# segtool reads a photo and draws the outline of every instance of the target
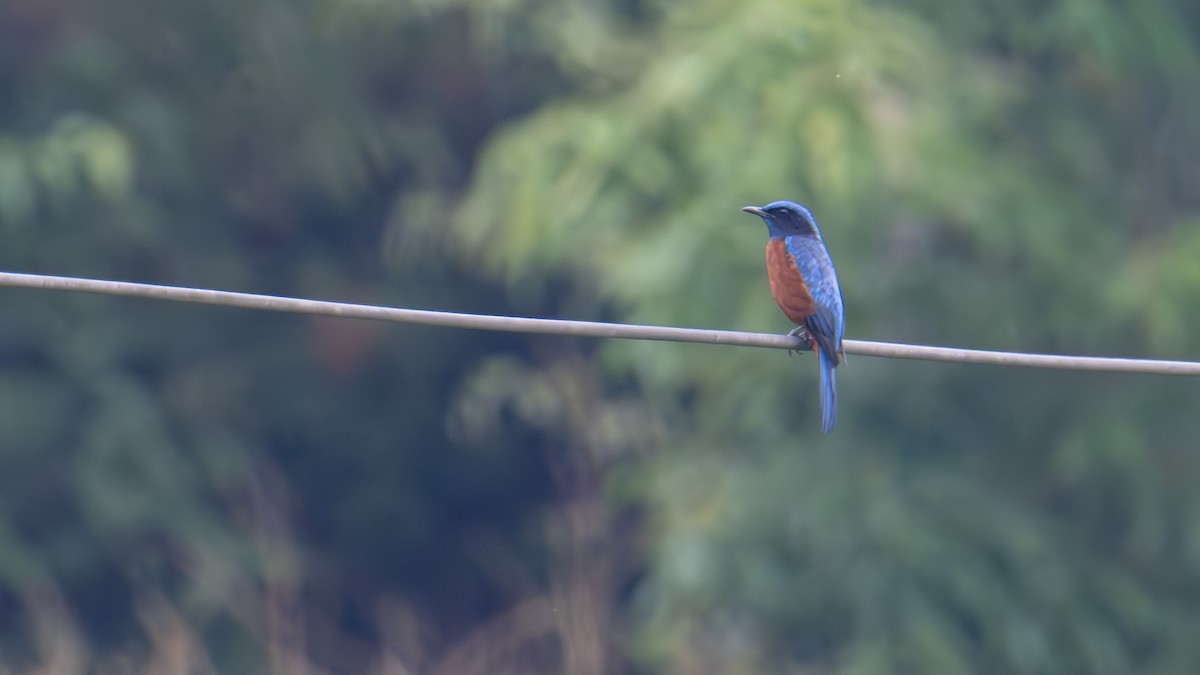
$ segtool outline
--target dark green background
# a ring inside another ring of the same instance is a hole
[[[834,435],[818,432],[815,363],[776,351],[469,332],[0,288],[0,668],[6,672],[189,673],[1195,673],[1200,667],[1200,390],[1193,380],[851,358],[841,373],[841,418]],[[727,0],[655,2],[248,0],[0,0],[0,268],[425,308],[776,332],[789,330],[765,287],[762,224],[737,208],[791,197],[814,209],[843,281],[849,338],[1063,353],[1195,359],[1200,339],[1200,7],[1188,2]]]

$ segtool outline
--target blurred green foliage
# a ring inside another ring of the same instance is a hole
[[[1200,521],[1197,389],[1192,381],[852,359],[842,373],[842,424],[830,437],[817,432],[815,369],[809,357],[724,348],[474,334],[9,290],[0,329],[0,667],[70,672],[1189,673],[1200,663]],[[814,209],[843,280],[849,337],[1037,351],[1188,358],[1200,348],[1200,198],[1200,10],[1180,3],[835,2],[347,2],[342,0],[78,3],[6,0],[0,13],[0,268],[425,307],[783,332],[789,328],[764,288],[761,224],[736,209],[788,197]]]

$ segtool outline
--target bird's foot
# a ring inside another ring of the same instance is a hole
[[[788,355],[792,356],[795,351],[812,351],[812,340],[804,326],[798,326],[787,334],[788,336],[797,337],[803,340],[803,344],[797,349],[788,349]]]

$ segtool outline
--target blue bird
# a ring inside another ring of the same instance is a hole
[[[835,369],[841,361],[844,326],[843,299],[835,270],[812,213],[805,206],[789,201],[777,201],[762,207],[748,206],[741,210],[763,218],[769,233],[766,256],[769,285],[774,299],[787,318],[798,326],[789,335],[807,336],[819,359],[822,421],[822,430],[827,433],[834,428],[837,418],[837,389]]]

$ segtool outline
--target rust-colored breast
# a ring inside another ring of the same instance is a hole
[[[767,245],[766,256],[769,284],[774,299],[787,318],[797,325],[802,324],[805,318],[816,313],[816,306],[807,286],[792,257],[787,251],[784,239],[770,239]]]

